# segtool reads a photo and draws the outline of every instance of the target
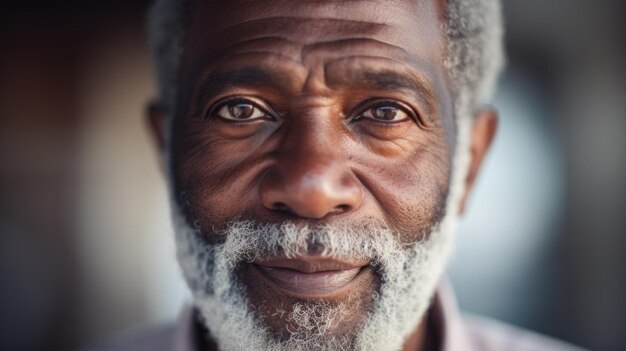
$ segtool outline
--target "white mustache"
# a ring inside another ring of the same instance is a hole
[[[280,255],[292,258],[298,255],[311,254],[347,260],[367,260],[374,264],[378,264],[392,253],[406,248],[400,241],[400,233],[389,228],[379,223],[371,223],[357,226],[321,224],[309,225],[310,224],[298,225],[292,222],[284,222],[276,224],[259,223],[251,220],[233,221],[226,224],[223,230],[214,231],[215,235],[226,236],[228,244],[224,249],[231,260],[250,262]],[[225,244],[217,244],[217,248]]]

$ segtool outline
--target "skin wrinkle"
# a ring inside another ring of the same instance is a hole
[[[265,17],[261,19],[255,19],[241,22],[236,25],[223,29],[224,31],[229,30],[235,30],[239,28],[239,26],[256,25],[265,21],[291,21],[291,20],[307,22],[307,21],[324,22],[328,22],[345,23],[346,25],[350,25],[354,24],[381,27],[379,28],[390,26],[386,23],[380,23],[362,20],[350,20],[338,18],[326,17],[321,17],[313,18],[309,17],[287,16],[271,16],[269,17]]]
[[[350,31],[354,33],[352,36],[344,37],[337,33],[342,33],[342,28],[326,28],[331,27],[322,21],[316,21],[312,24],[303,23],[298,20],[294,25],[301,26],[306,26],[308,25],[315,28],[322,28],[328,32],[328,35],[321,35],[325,38],[329,36],[338,36],[340,37],[333,40],[350,39],[355,35],[358,37],[369,34],[371,35],[377,32],[385,32],[380,30],[374,29],[367,30],[360,27]],[[263,37],[268,35],[263,33],[262,29],[254,28],[254,34],[246,40],[253,40],[259,37]],[[221,38],[228,35],[219,31],[212,37],[206,40],[210,42],[213,41],[217,38]],[[279,29],[276,29],[271,33],[275,35],[284,32]],[[209,55],[213,56],[216,51],[214,49]],[[269,21],[268,26],[276,25],[270,21]],[[210,61],[210,57],[202,59],[205,61]],[[304,44],[305,45],[309,44],[305,39]],[[287,20],[283,19],[286,22],[285,25],[289,24]],[[334,22],[341,22],[340,19]],[[203,64],[206,65],[206,62]]]
[[[299,2],[295,3],[292,1],[273,1],[271,6],[267,6],[267,2],[253,2],[247,5],[250,9],[249,13],[253,14],[252,16],[242,15],[241,22],[237,25],[244,25],[254,23],[258,17],[269,20],[279,20],[285,18],[294,18],[299,20],[306,19],[334,20],[349,21],[356,23],[375,23],[384,25],[389,21],[390,17],[384,17],[381,12],[376,13],[376,10],[387,8],[386,6],[381,6],[380,3],[371,2],[367,5],[372,9],[373,16],[351,20],[341,16],[349,12],[353,5],[349,3],[337,2],[329,6],[317,1],[309,2]],[[300,17],[295,14],[302,14]]]
[[[313,51],[319,47],[325,47],[325,46],[334,48],[338,46],[342,47],[350,44],[369,45],[374,45],[387,48],[400,53],[399,58],[407,59],[410,55],[404,48],[389,41],[386,41],[380,38],[372,38],[355,36],[350,38],[345,39],[323,40],[313,43],[303,45],[302,49],[304,53],[311,51]],[[355,48],[360,49],[360,46]]]
[[[366,5],[372,15],[364,18],[359,18],[358,21],[378,22],[384,24],[390,21],[396,13],[387,16],[384,10],[389,10],[390,6],[373,1],[339,1],[335,2],[313,1],[300,2],[295,3],[292,1],[274,1],[275,6],[268,7],[265,2],[253,2],[248,4],[251,8],[250,12],[258,15],[259,13],[266,17],[277,17],[281,16],[286,17],[285,13],[291,16],[295,13],[302,13],[306,15],[296,18],[306,18],[312,15],[319,16],[319,18],[344,19],[340,16],[348,15],[352,15],[350,12],[354,5],[360,3]],[[397,13],[414,10],[404,2],[397,2],[387,1],[394,4],[393,9],[397,9]],[[246,17],[244,21],[250,21]]]
[[[363,35],[370,35],[383,32],[389,30],[389,26],[384,24],[365,22],[340,20],[336,19],[313,19],[290,17],[276,17],[278,18],[254,20],[244,24],[239,24],[225,28],[218,32],[207,38],[207,42],[214,41],[217,37],[229,39],[237,36],[238,32],[256,33],[248,38],[254,39],[266,36],[279,34],[289,30],[294,30],[293,26],[305,28],[310,31],[315,28],[314,34],[310,40],[319,35],[323,36],[327,33],[347,32],[360,33]],[[351,39],[353,36],[347,35],[339,39]],[[312,42],[305,39],[302,44],[308,44]]]
[[[293,46],[295,48],[300,47],[296,42],[291,40],[284,36],[276,35],[274,36],[270,36],[260,37],[249,39],[239,40],[225,46],[223,51],[219,52],[218,56],[228,53],[230,49],[240,46],[252,45],[256,43],[267,41],[272,42],[272,44],[276,44],[276,42]]]
[[[353,172],[362,184],[369,190],[366,196],[374,201],[380,211],[384,214],[384,218],[383,222],[390,227],[395,228],[402,233],[413,233],[400,236],[400,241],[404,244],[408,245],[415,242],[417,238],[425,232],[429,226],[428,223],[434,223],[443,217],[444,213],[442,207],[445,201],[447,194],[447,187],[443,190],[439,190],[439,202],[444,202],[434,206],[439,209],[436,215],[428,215],[428,212],[419,207],[406,207],[398,206],[397,199],[387,200],[378,195],[381,191],[377,191],[378,185],[368,179],[367,177],[363,176],[363,172],[355,169]],[[422,231],[415,232],[415,228],[409,228],[400,223],[409,219],[413,221],[419,220],[419,227],[423,228]],[[396,213],[394,216],[387,214],[384,208],[396,208]],[[397,216],[399,219],[393,218]]]
[[[273,163],[276,155],[263,153],[256,155],[248,153],[246,157],[240,161],[234,162],[228,162],[230,158],[224,157],[218,159],[214,158],[216,160],[215,164],[206,164],[207,170],[216,167],[223,167],[226,169],[219,178],[203,179],[203,183],[209,185],[207,192],[210,193],[215,192],[228,193],[228,189],[224,188],[224,184],[230,184],[231,179],[242,179],[248,171],[251,177],[256,168],[267,168],[268,164]],[[198,155],[197,157],[203,158],[207,157],[204,155]],[[195,177],[202,177],[199,172]],[[194,162],[192,158],[189,162]],[[203,148],[206,150],[211,148]],[[212,153],[209,157],[213,157]]]
[[[236,42],[227,46],[220,52],[215,55],[218,56],[224,56],[231,53],[246,52],[246,51],[262,49],[267,50],[268,52],[280,55],[294,59],[298,57],[298,53],[301,51],[299,45],[285,37],[275,35],[273,36],[266,36],[252,39],[248,39]],[[279,48],[279,51],[274,49]],[[285,52],[289,53],[286,56]]]
[[[442,217],[443,213],[431,214],[429,208],[442,208],[448,192],[448,184],[444,181],[440,182],[434,181],[430,175],[418,167],[415,160],[424,155],[430,154],[430,151],[423,147],[417,149],[415,157],[405,159],[412,167],[410,168],[404,166],[405,172],[417,172],[416,181],[431,185],[427,189],[436,189],[435,193],[429,192],[424,192],[418,195],[421,197],[436,199],[436,205],[428,205],[421,203],[415,204],[414,194],[409,191],[398,191],[394,198],[377,197],[376,200],[384,210],[386,224],[402,233],[421,233],[427,229],[427,223],[434,223]],[[412,183],[403,183],[401,176],[397,176],[392,179],[395,186],[401,189],[410,189]],[[381,185],[374,182],[367,182],[366,185],[372,194],[381,193]],[[403,242],[408,243],[415,239],[412,235],[407,234],[402,237]],[[401,223],[416,222],[420,224],[411,227],[410,228]],[[370,170],[370,172],[384,172],[384,166],[379,166],[381,170]],[[448,163],[446,162],[444,167],[447,169]],[[409,206],[399,204],[413,204]]]
[[[298,61],[304,64],[308,61],[307,56],[321,53],[330,54],[339,50],[347,48],[351,50],[363,51],[367,56],[383,58],[383,56],[375,56],[374,52],[383,50],[387,53],[393,53],[392,58],[387,58],[400,63],[419,60],[418,58],[412,57],[401,47],[379,39],[361,37],[323,41],[302,45],[298,45],[294,42],[286,38],[277,36],[268,36],[238,42],[228,46],[220,52],[211,54],[217,57],[232,53],[236,53],[257,52],[261,48],[267,52],[288,58],[294,61]],[[278,44],[280,51],[269,51],[277,48]],[[291,55],[285,55],[285,51],[289,52]]]

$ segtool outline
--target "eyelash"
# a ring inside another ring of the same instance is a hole
[[[238,97],[228,97],[220,100],[209,109],[207,113],[204,114],[206,120],[207,119],[213,117],[217,118],[221,118],[217,114],[221,109],[231,104],[241,103],[244,104],[249,104],[264,114],[268,119],[272,120],[276,120],[275,113],[269,111],[272,110],[263,106],[253,99]],[[222,119],[229,121],[231,123],[237,123],[239,122],[235,120],[230,120],[223,118]],[[254,119],[248,120],[248,122],[253,121],[259,119],[258,117]],[[238,123],[246,123],[246,121],[242,120]]]
[[[404,113],[412,120],[421,125],[421,122],[419,116],[413,109],[399,102],[392,100],[370,99],[358,105],[355,109],[358,113],[354,115],[351,120],[355,120],[366,119],[373,121],[376,123],[387,124],[389,125],[401,122],[403,120],[397,121],[385,122],[379,119],[378,120],[370,118],[364,117],[360,117],[367,111],[372,109],[387,106],[392,106],[396,108]]]

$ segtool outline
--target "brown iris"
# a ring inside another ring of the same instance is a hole
[[[372,108],[372,113],[373,117],[378,119],[385,120],[392,120],[396,117],[398,109],[394,106],[378,106],[380,107],[376,107]]]
[[[228,111],[232,118],[237,119],[248,119],[253,115],[255,108],[253,105],[246,103],[233,103],[227,105]]]

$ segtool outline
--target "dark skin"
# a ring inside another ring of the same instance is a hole
[[[451,84],[443,64],[445,39],[441,30],[441,5],[436,1],[388,1],[196,1],[190,9],[181,60],[179,101],[172,145],[175,190],[189,220],[198,224],[210,243],[221,241],[211,230],[235,218],[250,218],[260,222],[328,223],[342,225],[357,225],[375,220],[402,233],[400,240],[407,245],[416,242],[441,216],[450,178],[455,130]],[[246,286],[250,303],[264,318],[265,323],[279,335],[284,334],[287,322],[271,312],[307,298],[278,290],[255,270],[243,264],[240,275]],[[332,304],[342,302],[354,308],[353,318],[338,326],[334,333],[343,334],[364,319],[373,293],[381,285],[375,271],[369,270],[347,288],[320,298]],[[476,112],[471,134],[471,163],[461,206],[462,210],[497,126],[496,113],[491,109],[483,109]],[[404,350],[427,350],[435,348],[436,342],[424,321],[406,342]],[[157,107],[149,110],[152,129],[162,148],[166,119]]]

